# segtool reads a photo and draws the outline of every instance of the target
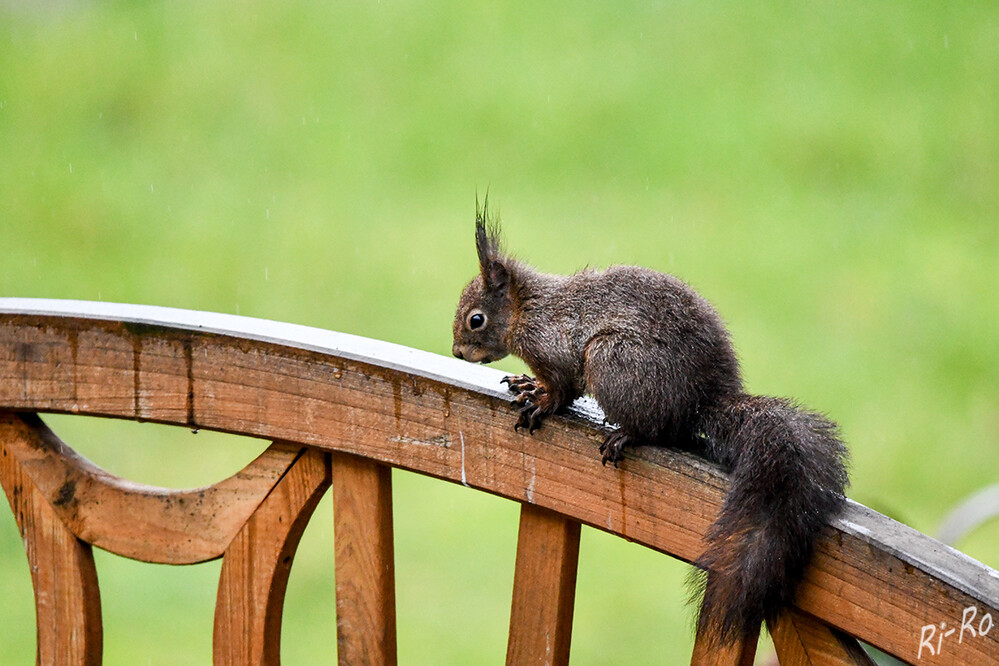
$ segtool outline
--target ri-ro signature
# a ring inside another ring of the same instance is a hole
[[[921,659],[924,655],[924,651],[927,656],[940,656],[946,647],[945,641],[951,641],[956,637],[959,644],[967,640],[984,637],[993,629],[994,621],[991,613],[981,613],[976,606],[969,606],[963,610],[960,627],[953,626],[949,628],[946,622],[924,625],[921,630],[917,659]]]

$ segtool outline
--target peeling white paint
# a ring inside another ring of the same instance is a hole
[[[463,432],[459,430],[459,435],[461,446],[461,482],[465,487],[469,487],[467,481],[466,477],[465,460],[465,444],[463,434]]]

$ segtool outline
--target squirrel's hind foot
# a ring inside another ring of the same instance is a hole
[[[602,465],[605,465],[609,462],[613,463],[614,467],[618,467],[618,462],[624,458],[623,450],[625,446],[631,443],[631,437],[620,430],[617,430],[607,435],[600,447],[600,452],[602,455]]]

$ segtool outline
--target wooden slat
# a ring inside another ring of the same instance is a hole
[[[842,665],[873,666],[875,663],[856,640],[832,629],[813,617],[793,609],[782,614],[774,627],[769,628],[781,666],[838,666]]]
[[[333,453],[332,462],[338,661],[342,665],[355,664],[390,665],[397,662],[391,474],[388,467],[352,455]]]
[[[525,503],[521,510],[506,664],[511,665],[525,664],[566,665],[569,660],[581,524],[551,511]]]
[[[18,433],[0,432],[0,480],[16,519],[26,550],[35,596],[37,643],[37,663],[42,664],[100,664],[102,657],[102,632],[100,596],[96,571],[90,546],[78,540],[62,522],[47,498],[24,472],[9,446]]]
[[[724,477],[697,459],[666,450],[638,446],[618,469],[600,467],[597,449],[603,431],[592,411],[553,418],[532,436],[512,432],[513,419],[498,372],[414,350],[313,329],[226,316],[139,307],[0,299],[0,307],[34,312],[0,316],[0,408],[60,411],[154,420],[290,441],[357,455],[534,504],[692,562],[704,549],[703,536],[717,513],[727,488]],[[816,554],[798,593],[797,606],[820,620],[904,660],[925,663],[985,663],[999,652],[999,630],[943,644],[941,654],[920,653],[922,632],[929,626],[960,626],[965,609],[999,619],[999,574],[931,539],[851,502],[816,545]]]
[[[691,666],[752,666],[755,659],[759,636],[759,626],[753,635],[740,638],[728,644],[720,644],[705,626],[700,626],[697,632],[691,658]],[[706,575],[710,577],[712,575],[709,571]]]
[[[112,553],[142,561],[166,564],[191,564],[220,557],[236,533],[282,475],[301,449],[301,445],[276,443],[235,475],[211,486],[187,490],[179,490],[150,486],[121,479],[94,465],[61,441],[36,415],[0,414],[0,437],[7,437],[9,454],[14,457],[63,522],[77,537]]]
[[[294,555],[308,521],[330,482],[328,454],[314,450],[302,452],[259,507],[249,518],[225,551],[217,598],[213,642],[214,664],[280,664],[280,643],[283,602]]]
[[[691,666],[753,666],[756,654],[758,639],[758,633],[752,637],[719,647],[714,645],[709,641],[701,639],[696,640],[692,653]]]

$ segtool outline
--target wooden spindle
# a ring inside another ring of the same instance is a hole
[[[522,504],[521,512],[506,664],[567,664],[569,659],[579,546],[580,524],[552,511],[529,504]]]
[[[332,453],[332,467],[338,656],[339,664],[395,664],[397,659],[391,476],[391,468],[348,454]]]

